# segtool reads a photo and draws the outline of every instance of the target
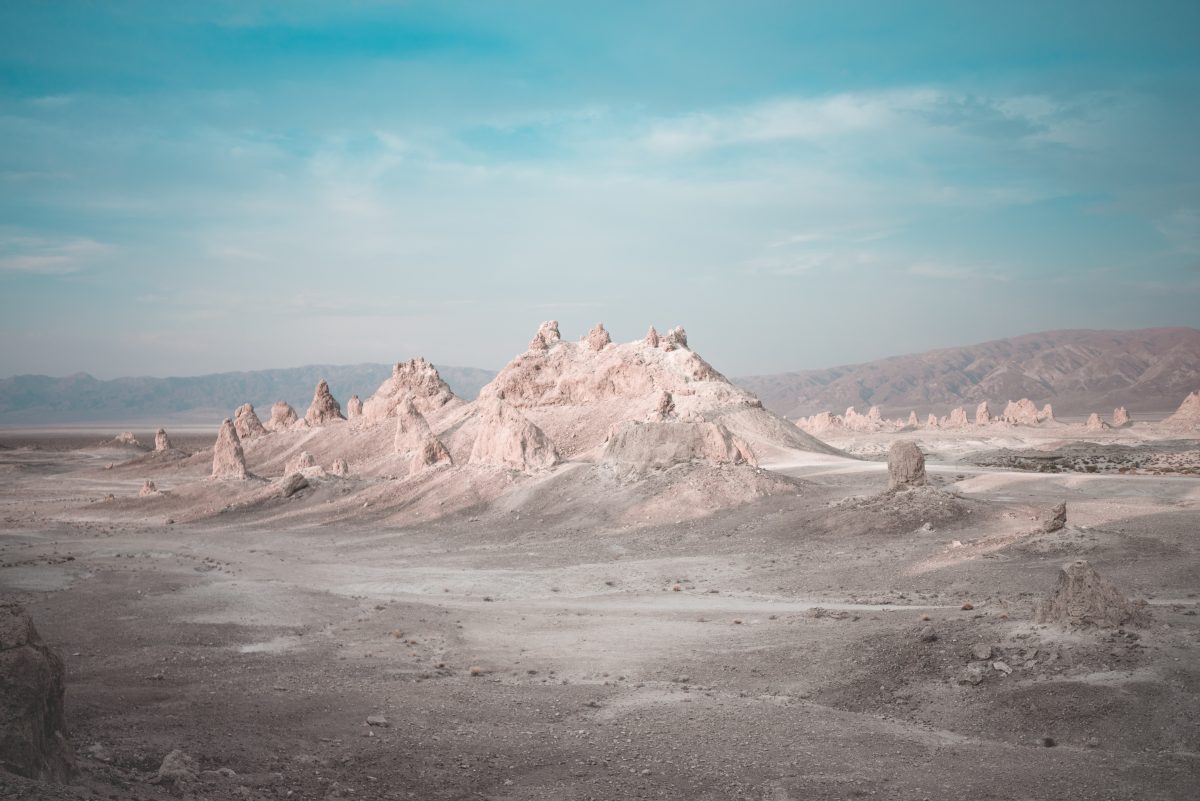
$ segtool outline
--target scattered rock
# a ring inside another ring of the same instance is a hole
[[[41,781],[62,782],[68,779],[73,769],[73,755],[65,735],[64,711],[65,673],[62,658],[44,643],[27,613],[18,603],[3,600],[0,604],[0,768],[27,778]]]
[[[213,451],[213,460],[212,479],[246,479],[247,471],[244,454],[240,440],[232,420],[226,417],[221,426]]]
[[[924,456],[917,444],[910,440],[898,440],[891,445],[888,458],[889,488],[894,489],[926,485],[925,463]]]

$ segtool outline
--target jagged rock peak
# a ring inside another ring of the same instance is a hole
[[[331,423],[345,420],[340,405],[333,396],[326,380],[321,378],[316,387],[313,399],[305,415],[305,421],[311,426],[321,426]]]
[[[660,337],[655,327],[651,325],[643,342],[648,346],[654,348],[658,348],[660,344]]]
[[[246,440],[265,435],[269,433],[257,415],[252,404],[246,403],[236,409],[234,419],[234,425],[241,440]]]
[[[968,426],[968,419],[966,411],[964,407],[960,406],[952,410],[948,417],[944,418],[941,423],[943,428],[962,428]]]
[[[926,484],[925,460],[922,452],[916,443],[910,440],[898,440],[892,444],[888,456],[889,488],[893,489],[920,486]]]
[[[662,348],[669,351],[679,348],[684,349],[688,349],[688,341],[686,332],[683,326],[676,326],[661,337],[660,343]]]
[[[448,385],[441,377],[434,365],[419,356],[404,362],[394,364],[391,377],[384,381],[374,394],[363,403],[363,418],[369,422],[376,422],[395,416],[401,403],[406,397],[410,397],[419,411],[427,414],[455,401],[456,397]]]
[[[293,407],[285,401],[280,400],[274,403],[272,407],[268,427],[272,431],[284,431],[289,429],[296,425],[299,421],[298,416]]]
[[[480,399],[477,406],[478,428],[469,461],[473,464],[489,465],[524,471],[530,471],[552,467],[558,462],[558,454],[553,444],[543,431],[512,406],[499,398]]]
[[[1050,403],[1046,403],[1038,415],[1038,422],[1055,422],[1052,406]]]
[[[604,327],[602,323],[598,323],[587,335],[585,339],[589,347],[595,351],[601,351],[611,343],[611,337]]]
[[[547,350],[561,339],[557,320],[550,320],[542,323],[530,343],[528,349],[532,351],[543,351]]]
[[[220,428],[213,452],[213,460],[212,479],[244,479],[248,476],[243,449],[233,421],[229,418],[225,418]]]

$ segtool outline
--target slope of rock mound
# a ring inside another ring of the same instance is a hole
[[[19,604],[4,600],[0,605],[0,767],[13,773],[35,780],[62,782],[71,774],[73,758],[65,736],[64,711],[65,675],[62,658],[44,643],[29,616]]]
[[[470,456],[471,464],[489,465],[524,471],[538,470],[552,467],[560,460],[552,442],[541,429],[529,420],[510,404],[498,398],[492,397],[479,401],[479,426]]]
[[[1200,428],[1200,391],[1196,391],[1189,394],[1180,405],[1177,411],[1163,421],[1164,426],[1176,429],[1195,429]]]
[[[1141,606],[1129,600],[1109,582],[1098,574],[1086,560],[1075,560],[1062,566],[1054,592],[1036,611],[1037,622],[1066,624],[1077,626],[1115,627],[1135,623],[1145,622],[1146,614]]]
[[[312,426],[322,426],[327,424],[346,420],[342,414],[340,405],[333,396],[326,381],[321,378],[316,387],[313,399],[305,415],[305,422]]]
[[[707,422],[640,422],[632,421],[618,426],[611,434],[604,448],[602,462],[616,466],[624,472],[641,473],[694,462],[705,462],[711,464],[757,464],[754,454],[748,445],[736,437],[722,424]]]
[[[211,477],[215,479],[233,479],[238,480],[247,478],[247,472],[244,452],[233,421],[226,417],[221,426],[213,451],[213,464]]]
[[[277,432],[291,429],[299,423],[299,418],[293,407],[283,400],[273,403],[270,418],[268,426],[269,430]]]
[[[234,419],[234,425],[241,440],[247,440],[270,433],[258,417],[252,404],[246,402],[236,409]]]
[[[396,415],[398,407],[409,396],[418,410],[426,414],[458,400],[448,385],[441,377],[434,366],[419,356],[407,362],[395,363],[392,374],[363,405],[362,414],[367,422],[376,422]]]

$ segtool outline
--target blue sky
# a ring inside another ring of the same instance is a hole
[[[524,347],[541,319],[558,318],[569,337],[602,320],[621,341],[683,323],[696,349],[728,375],[819,367],[1048,329],[1200,325],[1200,4],[1092,3],[383,3],[7,3],[0,6],[0,374],[180,375],[326,362],[393,361],[419,354],[445,364],[499,367]]]

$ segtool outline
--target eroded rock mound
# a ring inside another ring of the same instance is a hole
[[[888,459],[889,489],[904,489],[926,484],[925,460],[922,452],[916,443],[910,440],[898,440],[890,447]]]
[[[271,414],[268,427],[272,431],[286,431],[293,427],[299,422],[299,418],[295,410],[286,402],[281,400],[274,403],[271,410]]]
[[[984,401],[977,406],[975,413],[975,425],[986,425],[991,423],[993,419],[988,403]]]
[[[345,420],[342,414],[340,405],[333,396],[325,379],[321,379],[316,386],[313,399],[305,415],[305,422],[312,426],[322,426],[327,424]]]
[[[588,345],[593,351],[601,351],[611,343],[611,337],[604,327],[602,323],[598,323],[587,335],[585,339]]]
[[[406,453],[416,450],[422,446],[426,439],[432,436],[432,431],[426,419],[417,408],[411,396],[405,396],[395,409],[397,424],[394,439],[394,452],[399,453]]]
[[[648,330],[647,334],[644,339],[644,344],[652,348],[658,348],[660,344],[660,337],[655,327],[651,325]]]
[[[1111,427],[1102,420],[1098,413],[1092,412],[1085,423],[1085,429],[1089,431],[1103,431],[1107,430]]]
[[[488,398],[479,400],[478,413],[478,430],[469,459],[470,463],[497,466],[516,470],[527,471],[549,468],[558,462],[558,453],[548,436],[515,408],[499,398]]]
[[[1163,421],[1163,425],[1171,428],[1182,429],[1193,429],[1200,428],[1200,390],[1189,394],[1180,405],[1176,412]]]
[[[912,409],[906,423],[907,427],[912,429],[916,429],[920,427],[920,422],[916,412]]]
[[[688,349],[688,340],[686,332],[683,326],[676,326],[661,338],[660,345],[664,350],[671,351],[679,348],[684,349]]]
[[[65,734],[64,714],[65,673],[62,658],[42,641],[31,619],[21,606],[12,601],[0,601],[0,765],[5,770],[35,780],[61,782],[69,778],[74,762]]]
[[[363,405],[363,418],[370,422],[377,422],[396,415],[399,407],[406,397],[411,399],[416,408],[424,414],[428,414],[457,400],[447,383],[442,379],[434,366],[419,356],[406,362],[395,363],[392,374]]]
[[[252,404],[246,403],[237,408],[235,412],[234,423],[236,429],[241,440],[247,440],[266,435],[270,433],[258,417]]]
[[[1026,398],[1016,401],[1008,401],[1001,418],[1006,422],[1017,425],[1023,425],[1036,426],[1039,421],[1039,413],[1033,402]]]
[[[1095,626],[1109,628],[1136,623],[1145,623],[1147,615],[1142,605],[1129,600],[1109,582],[1098,574],[1086,560],[1075,560],[1062,566],[1054,593],[1037,609],[1036,618],[1038,623],[1054,623],[1077,626]]]
[[[1125,427],[1130,424],[1131,420],[1130,416],[1127,410],[1123,405],[1114,409],[1112,416],[1112,427],[1117,428]]]
[[[347,402],[347,419],[352,421],[357,419],[363,415],[363,403],[357,394],[353,394]]]
[[[529,344],[528,350],[533,351],[545,351],[561,340],[558,324],[558,320],[550,320],[542,323]]]
[[[164,428],[159,428],[155,435],[155,452],[165,452],[172,449],[172,444]]]
[[[243,449],[237,432],[232,420],[226,417],[220,428],[213,452],[213,460],[212,479],[233,479],[238,480],[247,478],[247,471]]]
[[[721,424],[707,422],[663,421],[659,422],[627,422],[616,427],[610,435],[603,452],[602,461],[635,473],[664,469],[675,465],[702,462],[710,464],[757,464],[753,451]]]
[[[963,428],[967,427],[968,423],[968,418],[965,408],[960,406],[952,410],[950,414],[941,421],[941,427],[950,429]]]
[[[932,429],[936,429],[940,427],[938,419],[935,414],[930,413],[927,418],[926,423],[926,428]]]
[[[1047,422],[1056,422],[1051,403],[1046,403],[1038,414],[1038,423]]]

